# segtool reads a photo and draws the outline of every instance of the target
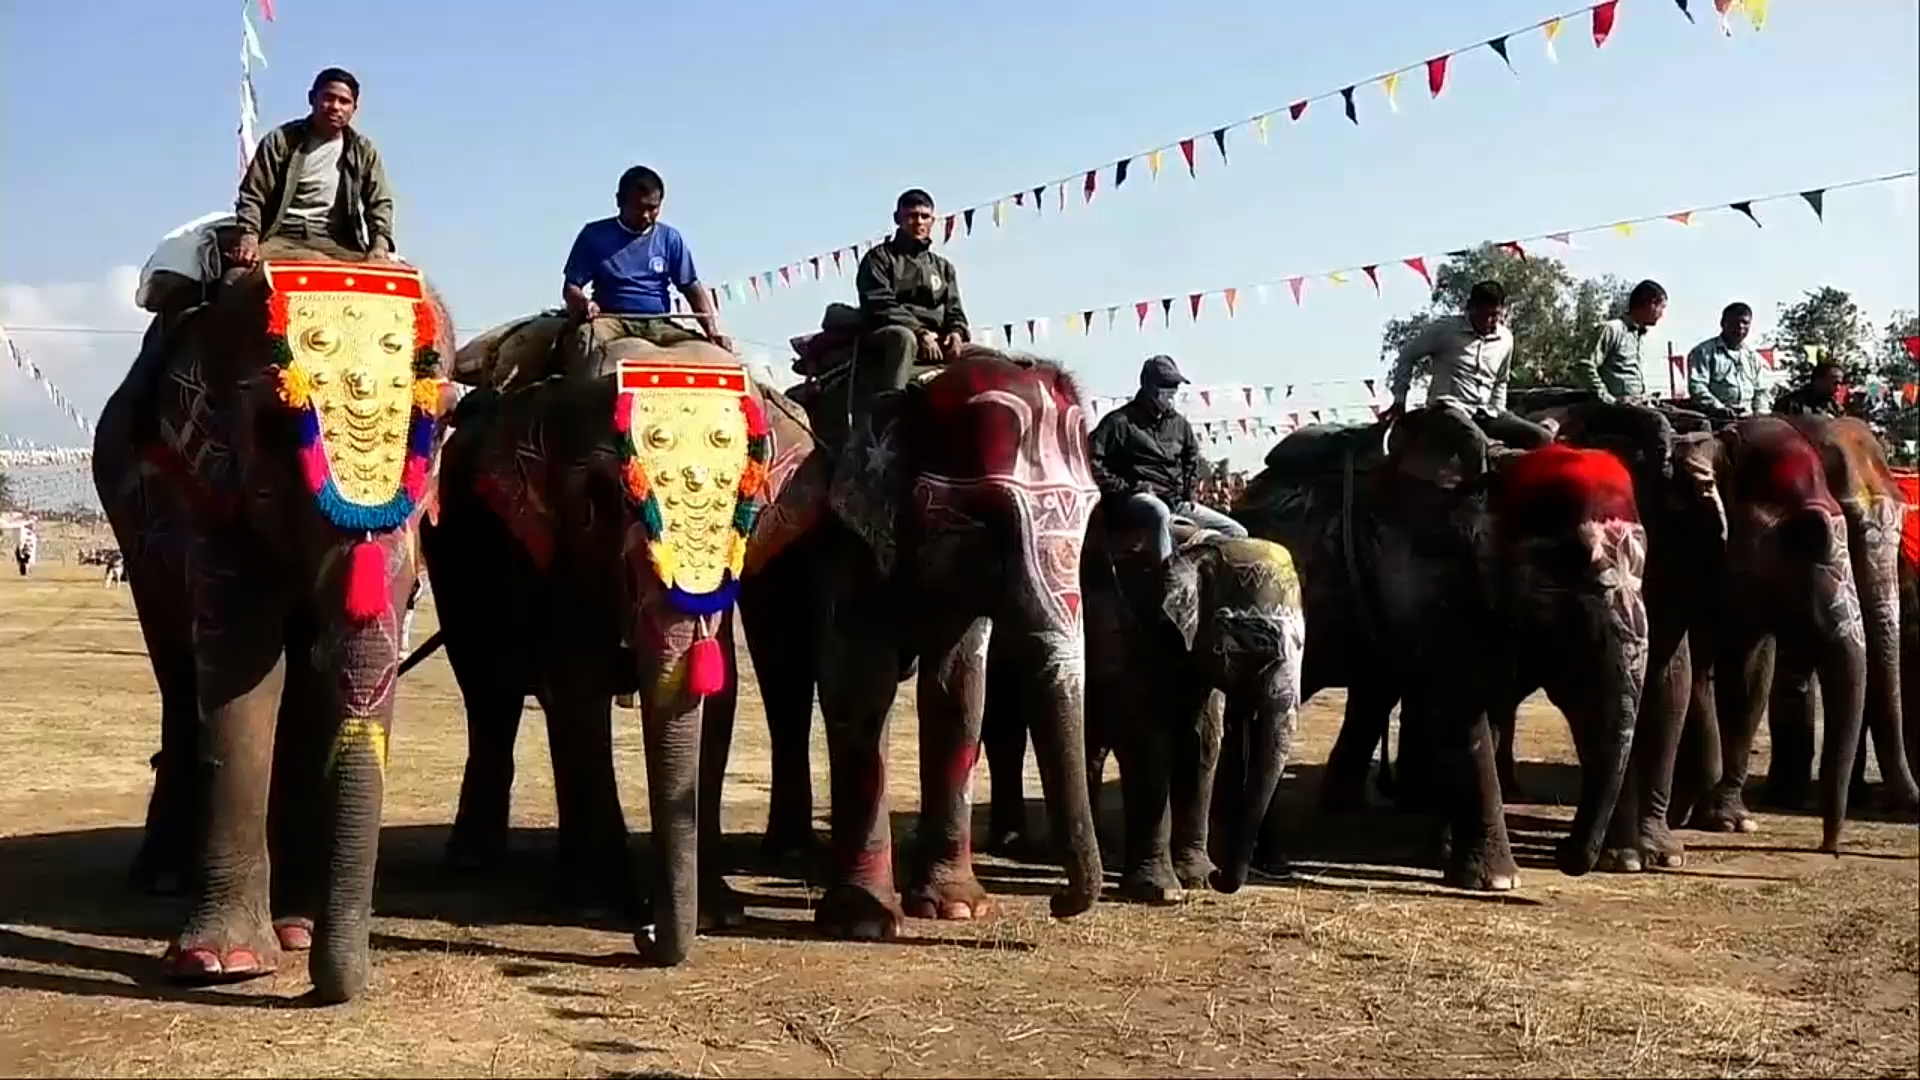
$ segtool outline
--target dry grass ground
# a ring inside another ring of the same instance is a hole
[[[1511,809],[1528,868],[1518,895],[1495,899],[1451,893],[1411,864],[1417,832],[1384,812],[1325,822],[1311,812],[1311,795],[1339,716],[1340,695],[1318,698],[1305,715],[1301,759],[1285,789],[1304,871],[1295,880],[1159,910],[1108,903],[1069,923],[1045,916],[1053,869],[981,859],[981,875],[1003,906],[976,925],[913,923],[913,940],[878,947],[813,939],[804,883],[741,874],[755,917],[740,935],[704,938],[692,963],[675,971],[638,967],[626,932],[554,924],[539,905],[554,815],[544,734],[532,710],[520,746],[515,869],[484,890],[445,881],[437,864],[465,756],[459,701],[442,658],[409,675],[401,696],[382,850],[374,986],[360,1002],[326,1011],[301,1007],[305,962],[240,989],[189,992],[149,978],[181,905],[143,901],[124,892],[157,745],[157,701],[126,591],[102,589],[95,570],[51,565],[24,582],[8,566],[0,585],[0,1074],[49,1075],[1278,1075],[1915,1075],[1920,1052],[1920,889],[1914,828],[1857,821],[1840,860],[1811,854],[1818,822],[1767,814],[1761,834],[1734,838],[1694,834],[1687,870],[1636,877],[1563,878],[1539,858],[1566,814],[1551,804]],[[764,815],[768,769],[759,701],[744,692],[725,823],[745,858]],[[1572,791],[1564,724],[1537,701],[1522,716],[1523,782],[1566,801]],[[637,831],[645,816],[637,722],[625,712],[617,736],[626,806]],[[893,777],[916,776],[909,694],[893,724]],[[816,791],[825,792],[825,756],[816,730]],[[914,793],[895,791],[896,812],[913,810]]]

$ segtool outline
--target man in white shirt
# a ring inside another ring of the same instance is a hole
[[[1465,314],[1434,320],[1400,350],[1390,379],[1393,401],[1388,417],[1403,413],[1415,368],[1425,359],[1431,380],[1427,396],[1428,403],[1449,402],[1470,414],[1489,437],[1511,447],[1528,449],[1552,442],[1551,430],[1508,412],[1505,408],[1514,342],[1511,332],[1502,322],[1506,301],[1504,287],[1492,280],[1476,283],[1469,296]]]

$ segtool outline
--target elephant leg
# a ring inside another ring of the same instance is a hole
[[[1849,529],[1854,536],[1851,558],[1864,623],[1867,676],[1864,730],[1870,734],[1881,774],[1880,802],[1887,811],[1906,815],[1920,805],[1920,788],[1908,763],[1903,729],[1909,721],[1903,710],[1899,567],[1902,511],[1899,503],[1885,499],[1866,510],[1874,519]],[[1855,756],[1864,787],[1865,746]]]
[[[1124,826],[1119,894],[1126,899],[1147,903],[1173,903],[1183,898],[1183,887],[1175,874],[1170,854],[1171,821],[1169,782],[1171,731],[1159,708],[1168,696],[1164,689],[1142,688],[1139,696],[1113,705],[1123,719],[1114,750],[1120,770]]]
[[[1220,760],[1225,696],[1202,686],[1184,694],[1178,708],[1167,715],[1178,725],[1172,729],[1170,799],[1172,811],[1171,838],[1174,873],[1185,888],[1204,888],[1216,867],[1208,854],[1208,831],[1211,797]]]
[[[1714,668],[1708,646],[1693,648],[1690,634],[1690,654],[1694,661],[1677,752],[1668,818],[1669,829],[1689,826],[1694,813],[1717,784],[1721,776],[1722,760]]]
[[[276,715],[286,674],[282,619],[272,603],[254,558],[244,555],[245,539],[198,537],[193,557],[194,625],[200,717],[199,772],[207,794],[207,818],[201,843],[197,896],[191,914],[168,950],[164,965],[173,977],[197,981],[255,977],[277,970],[280,950],[270,919],[267,819]]]
[[[1691,816],[1692,827],[1705,831],[1728,832],[1755,832],[1759,826],[1745,806],[1743,793],[1750,771],[1752,746],[1774,677],[1775,643],[1771,637],[1746,638],[1734,644],[1716,665],[1714,693],[1721,745],[1720,777]]]
[[[1504,803],[1518,803],[1528,801],[1518,783],[1515,748],[1518,700],[1508,700],[1504,697],[1495,701],[1489,712],[1489,725],[1495,739],[1495,760],[1496,774]]]
[[[1805,659],[1781,653],[1776,664],[1767,709],[1770,749],[1768,774],[1758,793],[1765,805],[1789,812],[1803,810],[1812,794],[1812,777],[1815,749],[1816,700],[1812,665]]]
[[[837,595],[828,630],[820,639],[820,707],[827,730],[830,774],[830,884],[816,911],[816,923],[825,933],[842,938],[881,940],[897,937],[905,919],[895,887],[887,788],[887,720],[898,687],[899,639],[889,613],[877,596],[885,586],[864,579]]]
[[[903,901],[906,913],[911,917],[965,920],[983,916],[991,905],[971,866],[971,791],[984,713],[991,621],[981,617],[957,618],[933,616],[924,641],[918,691],[922,804],[917,836],[916,869]]]
[[[811,565],[788,556],[743,583],[738,602],[740,621],[766,716],[771,764],[769,811],[761,845],[762,858],[773,867],[804,867],[817,845],[812,823],[814,811],[809,743],[814,704],[816,652],[794,644],[793,626],[812,629],[818,620],[805,575]]]
[[[330,804],[325,771],[331,730],[318,706],[331,698],[323,673],[314,665],[314,637],[309,629],[289,633],[287,641],[287,671],[274,740],[268,823],[271,898],[270,907],[278,940],[284,951],[305,951],[311,947],[314,924],[325,901],[326,812]]]
[[[612,751],[612,692],[603,668],[574,654],[583,651],[556,647],[537,695],[545,713],[556,789],[559,844],[554,903],[563,910],[573,909],[580,917],[591,919],[638,914],[644,924],[646,913],[636,897],[628,847],[628,832],[618,794]],[[662,820],[655,816],[652,825],[657,839]]]
[[[738,678],[729,678],[721,690],[705,699],[701,724],[699,808],[700,929],[735,928],[745,923],[745,900],[727,883],[724,872],[727,867],[722,857],[724,780],[729,759],[738,699]],[[729,616],[722,619],[717,636],[724,656],[735,656],[733,619]]]
[[[988,763],[990,786],[990,807],[987,851],[1012,856],[1024,853],[1029,835],[1025,803],[1024,772],[1028,740],[1027,721],[1017,695],[1008,693],[1009,680],[1002,664],[1000,677],[996,680],[990,645],[986,688],[987,700],[983,725],[983,741]]]
[[[455,818],[444,853],[448,864],[456,872],[475,872],[500,865],[507,849],[512,788],[515,776],[514,750],[523,715],[528,682],[513,663],[491,650],[473,656],[466,652],[489,642],[449,642],[447,649],[464,704],[468,745]]]
[[[149,644],[161,697],[161,748],[153,759],[154,779],[141,846],[130,870],[130,884],[135,890],[160,897],[183,894],[193,887],[195,853],[205,822],[204,796],[197,774],[199,722],[193,657],[178,643],[172,643],[166,652],[155,652]]]
[[[1667,823],[1675,765],[1693,679],[1689,642],[1683,629],[1656,624],[1652,633],[1645,681],[1635,726],[1634,741],[1621,796],[1616,800],[1605,846],[1594,868],[1603,872],[1637,872],[1647,867],[1676,868],[1682,865],[1684,848],[1672,835]]]
[[[1321,798],[1321,810],[1332,812],[1348,811],[1366,806],[1366,779],[1376,751],[1387,739],[1392,709],[1398,697],[1398,692],[1384,680],[1368,679],[1349,688],[1343,721],[1326,763]],[[1403,713],[1402,730],[1405,739],[1405,721]]]
[[[1484,711],[1452,702],[1434,702],[1430,716],[1422,716],[1415,722],[1433,722],[1434,730],[1429,748],[1437,753],[1435,781],[1448,790],[1450,809],[1447,819],[1452,834],[1445,881],[1455,887],[1484,891],[1508,891],[1518,886],[1518,869],[1512,854],[1494,762],[1492,731]]]

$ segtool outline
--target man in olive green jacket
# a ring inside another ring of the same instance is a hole
[[[283,248],[354,260],[390,258],[393,248],[393,198],[380,156],[370,139],[350,127],[360,96],[356,77],[337,67],[320,72],[309,94],[312,114],[270,130],[261,141],[240,183],[235,206],[238,227],[225,252],[230,266],[249,267],[259,260],[263,243],[271,256]]]

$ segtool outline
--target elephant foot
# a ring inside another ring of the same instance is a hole
[[[303,952],[311,949],[315,924],[312,919],[304,916],[288,916],[274,920],[273,927],[278,943],[283,951],[292,952]]]
[[[844,940],[867,941],[888,941],[901,937],[906,917],[898,900],[890,891],[884,896],[854,884],[839,884],[830,888],[822,898],[815,914],[815,925],[828,936]]]
[[[1640,851],[1631,847],[1612,847],[1603,850],[1594,866],[1595,871],[1605,873],[1637,874],[1643,872],[1645,868]]]
[[[1175,877],[1182,886],[1188,889],[1196,889],[1205,887],[1216,870],[1215,865],[1204,851],[1190,852],[1175,859],[1173,871]]]
[[[1738,791],[1715,792],[1694,809],[1689,826],[1699,831],[1729,833],[1754,833],[1759,831],[1758,824],[1746,807]]]
[[[1150,905],[1169,905],[1184,902],[1187,892],[1169,864],[1163,862],[1145,867],[1129,870],[1122,875],[1116,894],[1123,900]]]
[[[1684,864],[1684,844],[1673,836],[1662,818],[1657,817],[1642,821],[1639,848],[1644,864],[1650,868],[1673,870],[1682,868]]]
[[[1487,854],[1468,851],[1460,857],[1450,859],[1444,878],[1445,884],[1455,888],[1480,892],[1505,892],[1515,890],[1519,884],[1519,870],[1511,856],[1493,857]],[[1446,841],[1451,851],[1460,851],[1459,847],[1449,836]]]
[[[243,916],[195,919],[167,950],[161,963],[168,978],[184,982],[209,983],[241,981],[271,974],[277,970],[281,951],[274,929],[266,920]]]
[[[703,883],[699,891],[698,929],[702,932],[737,929],[745,924],[745,898],[722,879],[714,879]]]
[[[957,871],[935,872],[929,881],[910,887],[904,898],[904,909],[909,917],[950,921],[967,921],[984,917],[990,909],[991,903],[986,892],[969,867]]]

